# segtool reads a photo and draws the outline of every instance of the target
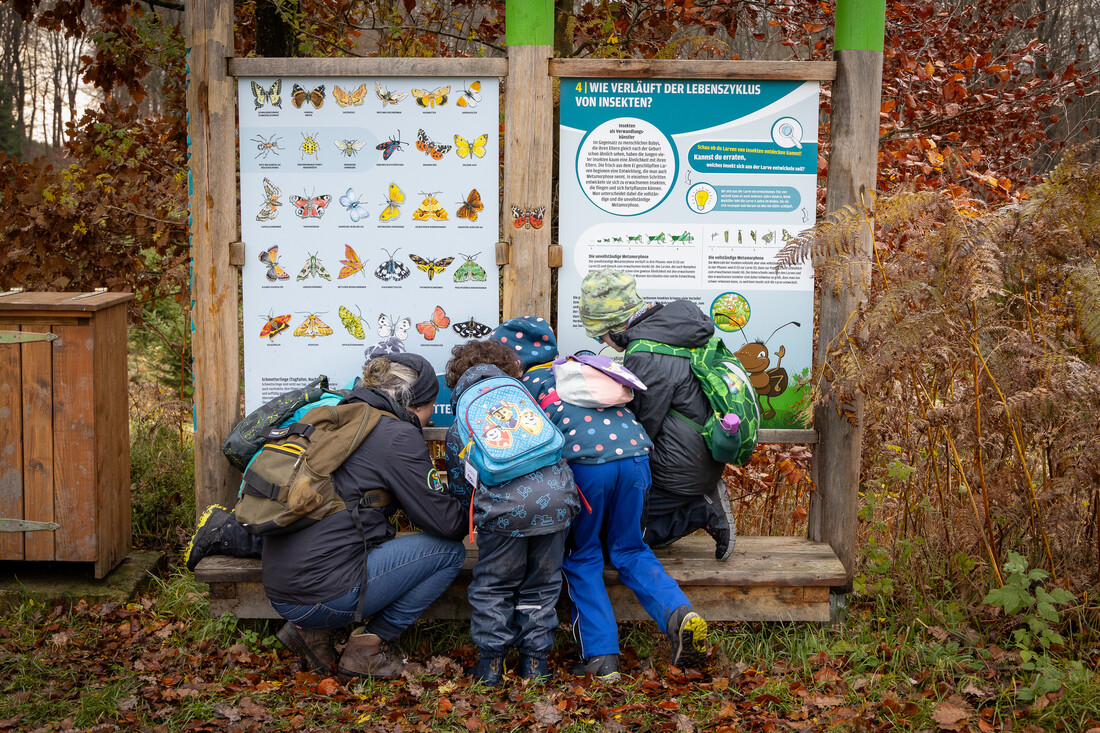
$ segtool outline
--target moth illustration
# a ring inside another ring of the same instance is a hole
[[[484,134],[476,138],[472,143],[468,141],[460,135],[456,134],[454,138],[456,153],[460,158],[466,158],[472,156],[479,158],[484,157],[488,140],[488,134]]]
[[[511,209],[515,228],[527,228],[540,229],[543,225],[544,219],[545,205],[531,209],[523,209],[512,204]]]
[[[356,106],[361,106],[364,102],[368,86],[364,83],[353,91],[349,92],[345,91],[338,85],[334,86],[333,97],[339,107]]]
[[[262,86],[255,81],[251,81],[251,88],[254,98],[255,110],[262,108],[265,104],[275,107],[281,108],[281,89],[282,79],[276,79],[269,88],[265,90]]]
[[[478,102],[482,101],[481,88],[481,81],[475,81],[465,87],[461,90],[455,104],[460,107],[467,107],[471,108],[476,107]]]
[[[446,314],[443,308],[437,305],[434,309],[431,320],[417,323],[415,328],[423,335],[426,340],[434,340],[437,334],[438,330],[445,329],[450,325],[450,319]]]
[[[435,160],[440,160],[445,154],[451,150],[452,146],[448,145],[436,144],[421,127],[418,132],[416,145],[417,149]]]
[[[414,88],[409,91],[415,99],[417,105],[423,108],[432,108],[446,104],[451,87],[448,85],[429,91]]]
[[[331,280],[329,275],[321,263],[316,254],[309,254],[306,262],[297,276],[297,281],[301,281],[311,277],[318,277],[327,281]]]
[[[369,212],[365,204],[362,200],[362,196],[357,196],[354,189],[349,187],[344,195],[339,198],[339,202],[347,211],[352,222],[357,222],[361,219],[369,218]]]
[[[407,143],[400,140],[400,129],[396,139],[392,137],[376,146],[376,149],[382,151],[383,160],[387,160],[391,157],[393,153],[403,149]]]
[[[365,146],[366,142],[361,140],[349,139],[335,139],[334,143],[344,157],[355,157],[361,149]]]
[[[325,85],[320,85],[311,90],[307,91],[295,82],[292,88],[291,99],[292,103],[295,108],[301,108],[307,103],[312,105],[316,110],[323,106],[325,95]]]
[[[332,199],[331,195],[326,194],[314,197],[291,195],[290,201],[296,208],[295,212],[298,217],[303,219],[310,218],[322,218],[328,205]]]
[[[385,339],[395,336],[403,340],[407,339],[408,333],[411,326],[411,318],[407,316],[395,320],[390,316],[384,313],[380,313],[378,320],[378,332],[379,336]]]
[[[447,212],[438,201],[435,197],[437,192],[426,193],[422,192],[419,194],[425,197],[420,205],[412,215],[413,221],[426,221],[430,220],[441,221],[446,221],[449,217]]]
[[[259,212],[256,216],[256,221],[265,221],[273,219],[277,216],[278,212],[277,207],[283,205],[278,199],[281,190],[272,183],[268,178],[263,178],[264,194],[264,202]]]
[[[489,335],[493,331],[490,327],[477,321],[472,316],[469,320],[461,322],[457,322],[452,325],[452,330],[456,332],[460,337],[470,339],[480,339]]]
[[[338,309],[338,313],[342,323],[348,332],[356,338],[361,340],[365,338],[365,334],[361,314],[357,316],[342,304]]]
[[[269,281],[274,282],[278,280],[287,280],[290,276],[277,262],[279,247],[275,245],[264,251],[260,251],[259,258],[260,262],[267,266],[266,277]]]
[[[341,259],[342,268],[337,278],[338,280],[347,278],[354,274],[363,272],[364,264],[350,245],[345,244],[345,259]]]
[[[376,94],[378,98],[382,103],[382,107],[385,108],[387,104],[395,105],[406,97],[408,93],[402,92],[394,92],[384,88],[376,80],[375,84]]]
[[[429,280],[433,279],[435,274],[442,273],[453,261],[455,257],[448,257],[436,259],[427,259],[411,253],[410,259],[417,265],[418,269],[427,273]]]
[[[328,336],[333,334],[333,329],[319,319],[316,314],[309,314],[303,322],[294,330],[294,337],[304,337],[315,338],[321,336]]]
[[[266,319],[266,323],[262,328],[260,334],[261,338],[266,337],[270,340],[283,331],[289,328],[288,324],[291,318],[291,314],[287,314],[275,316],[270,315],[261,317]]]
[[[386,281],[399,281],[407,278],[411,274],[409,268],[395,259],[396,253],[400,251],[400,247],[392,253],[384,248],[380,248],[388,255],[389,259],[382,263],[375,271],[375,276],[380,279]]]
[[[476,189],[472,189],[464,201],[460,202],[460,205],[456,213],[459,218],[464,218],[472,222],[476,221],[478,217],[478,213],[482,211],[484,207],[479,193]]]
[[[459,253],[466,261],[456,269],[453,275],[454,282],[466,282],[472,280],[478,282],[485,282],[487,278],[486,271],[474,259],[481,253],[476,253],[472,255],[467,255]]]
[[[400,212],[400,206],[405,200],[405,193],[395,184],[391,183],[389,186],[385,207],[379,216],[380,221],[385,222],[399,218]]]

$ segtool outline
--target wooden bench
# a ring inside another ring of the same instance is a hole
[[[830,621],[830,588],[845,585],[845,569],[830,545],[796,537],[738,537],[733,555],[726,563],[714,560],[714,543],[710,537],[700,534],[683,538],[668,548],[654,551],[668,572],[679,584],[699,612],[710,621]],[[210,614],[215,617],[227,612],[240,618],[280,618],[265,597],[261,581],[261,560],[212,555],[200,561],[194,573],[197,580],[209,584]],[[467,559],[456,581],[425,613],[424,619],[469,619],[466,590],[477,549],[467,544]],[[612,567],[605,568],[604,579],[619,621],[649,619]]]

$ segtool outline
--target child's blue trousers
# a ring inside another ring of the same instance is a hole
[[[619,653],[617,627],[613,609],[604,585],[603,576],[606,549],[609,560],[618,571],[621,581],[633,591],[642,607],[664,632],[673,610],[691,603],[642,539],[641,522],[645,499],[651,480],[648,456],[643,455],[596,465],[573,463],[571,467],[577,484],[591,508],[591,513],[582,510],[574,519],[572,525],[574,550],[567,551],[563,566],[573,607],[574,634],[580,645],[582,658]]]

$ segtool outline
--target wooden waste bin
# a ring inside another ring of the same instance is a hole
[[[123,560],[129,551],[131,531],[126,304],[133,296],[128,293],[55,293],[0,293],[0,561],[52,561],[94,563],[95,578],[102,578]]]

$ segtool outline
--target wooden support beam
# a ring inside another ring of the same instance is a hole
[[[809,539],[831,545],[848,572],[846,590],[850,590],[856,558],[863,409],[863,396],[857,394],[852,402],[840,405],[829,389],[826,349],[843,332],[865,295],[870,273],[868,265],[852,264],[852,271],[822,282],[815,372],[822,373],[824,401],[815,408],[814,423],[820,438],[813,455],[812,474],[817,489],[811,495],[808,522]],[[837,5],[837,75],[832,94],[829,172],[827,186],[827,213],[861,201],[864,194],[876,187],[879,117],[881,98],[884,1],[860,2],[841,0]],[[873,244],[871,227],[860,227],[861,262],[870,262]]]
[[[549,73],[555,77],[604,77],[716,79],[731,80],[744,79],[830,81],[836,77],[836,62],[711,60],[567,59],[552,59],[549,64]]]
[[[227,74],[227,60],[233,53],[233,0],[188,0],[185,16],[188,57],[188,84],[185,98],[188,112],[191,253],[192,257],[192,311],[194,367],[195,457],[196,513],[200,513],[211,503],[228,503],[235,494],[235,481],[219,447],[239,417],[240,360],[238,354],[238,272],[230,264],[230,243],[238,239],[235,139],[236,97],[234,80]]]

